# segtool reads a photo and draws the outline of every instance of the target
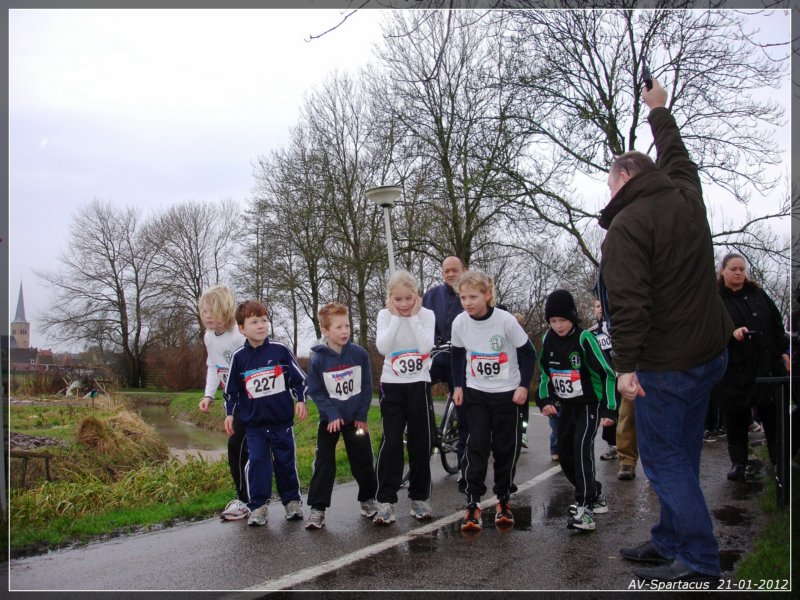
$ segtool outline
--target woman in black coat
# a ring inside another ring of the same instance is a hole
[[[755,406],[763,426],[771,461],[775,465],[776,420],[774,398],[774,386],[755,383],[757,377],[785,375],[784,360],[788,361],[789,338],[786,334],[780,314],[774,303],[758,285],[747,279],[745,259],[739,254],[729,254],[724,257],[718,279],[720,295],[736,327],[728,345],[729,363],[722,381],[714,388],[713,395],[726,415],[728,452],[733,466],[726,477],[732,480],[744,480],[748,451],[748,429],[751,422],[751,407]]]

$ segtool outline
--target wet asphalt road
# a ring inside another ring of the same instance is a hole
[[[419,523],[408,514],[410,503],[401,489],[396,524],[379,528],[358,513],[355,483],[336,486],[324,529],[307,532],[301,522],[285,522],[281,504],[270,505],[270,521],[266,527],[248,527],[244,521],[226,523],[211,519],[144,534],[133,535],[10,562],[9,590],[218,590],[214,597],[255,597],[251,593],[235,594],[236,590],[628,590],[632,584],[631,564],[619,557],[618,548],[645,541],[658,514],[658,501],[639,465],[634,482],[617,481],[618,461],[599,461],[606,444],[597,438],[597,473],[609,501],[609,514],[596,515],[597,531],[589,533],[566,529],[566,510],[572,499],[572,488],[548,455],[548,421],[532,408],[529,430],[530,448],[521,454],[515,481],[521,490],[511,498],[517,526],[507,532],[493,528],[494,508],[484,510],[482,532],[462,534],[459,525],[464,500],[456,488],[455,477],[445,475],[437,456],[432,457],[434,521]],[[701,476],[718,537],[723,569],[729,577],[737,560],[748,551],[762,518],[757,499],[763,481],[730,482],[724,477],[729,465],[724,440],[704,444]]]

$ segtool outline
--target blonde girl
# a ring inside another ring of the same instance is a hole
[[[435,317],[432,311],[422,306],[415,279],[408,271],[398,270],[389,279],[386,306],[378,313],[376,343],[378,351],[385,356],[380,379],[380,404],[383,432],[376,465],[378,484],[377,500],[380,506],[373,520],[377,525],[387,525],[395,521],[395,511],[404,468],[403,433],[407,428],[407,446],[409,458],[409,478],[408,495],[411,502],[411,515],[420,520],[432,518],[432,510],[428,502],[431,492],[430,457],[432,439],[433,413],[430,388],[430,352],[434,343]]]
[[[522,430],[521,406],[527,402],[529,388],[535,365],[535,351],[526,333],[512,314],[495,306],[493,281],[483,272],[466,271],[459,279],[456,286],[464,311],[454,319],[452,330],[452,368],[454,387],[454,402],[465,407],[469,432],[466,451],[461,466],[466,482],[467,508],[461,527],[463,531],[478,530],[482,528],[480,499],[486,492],[485,480],[490,451],[494,459],[494,492],[498,498],[494,523],[499,526],[512,526],[514,521],[509,503],[516,463],[520,450]]]

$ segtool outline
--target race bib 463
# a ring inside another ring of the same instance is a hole
[[[284,392],[286,389],[284,372],[281,366],[269,366],[258,369],[251,370],[244,373],[244,382],[249,398],[261,398]]]
[[[550,375],[551,379],[556,395],[562,398],[574,398],[582,395],[582,385],[579,371],[575,370],[551,370]]]

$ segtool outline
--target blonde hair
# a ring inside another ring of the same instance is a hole
[[[490,292],[488,306],[495,306],[496,301],[494,291],[494,284],[491,278],[483,272],[468,270],[463,273],[456,282],[455,287],[456,292],[459,293],[462,286],[478,289],[482,293]]]
[[[318,314],[320,325],[322,329],[329,329],[331,324],[332,316],[348,316],[349,312],[348,308],[344,305],[340,303],[329,303],[319,309]]]
[[[204,307],[208,308],[215,319],[222,322],[226,330],[231,329],[235,322],[235,317],[236,305],[233,293],[229,288],[221,285],[214,285],[204,291],[199,300],[198,307],[201,313]]]
[[[403,286],[409,287],[414,294],[418,294],[418,289],[416,280],[407,270],[397,270],[390,278],[387,285],[387,301],[391,300],[391,294],[396,287]]]

